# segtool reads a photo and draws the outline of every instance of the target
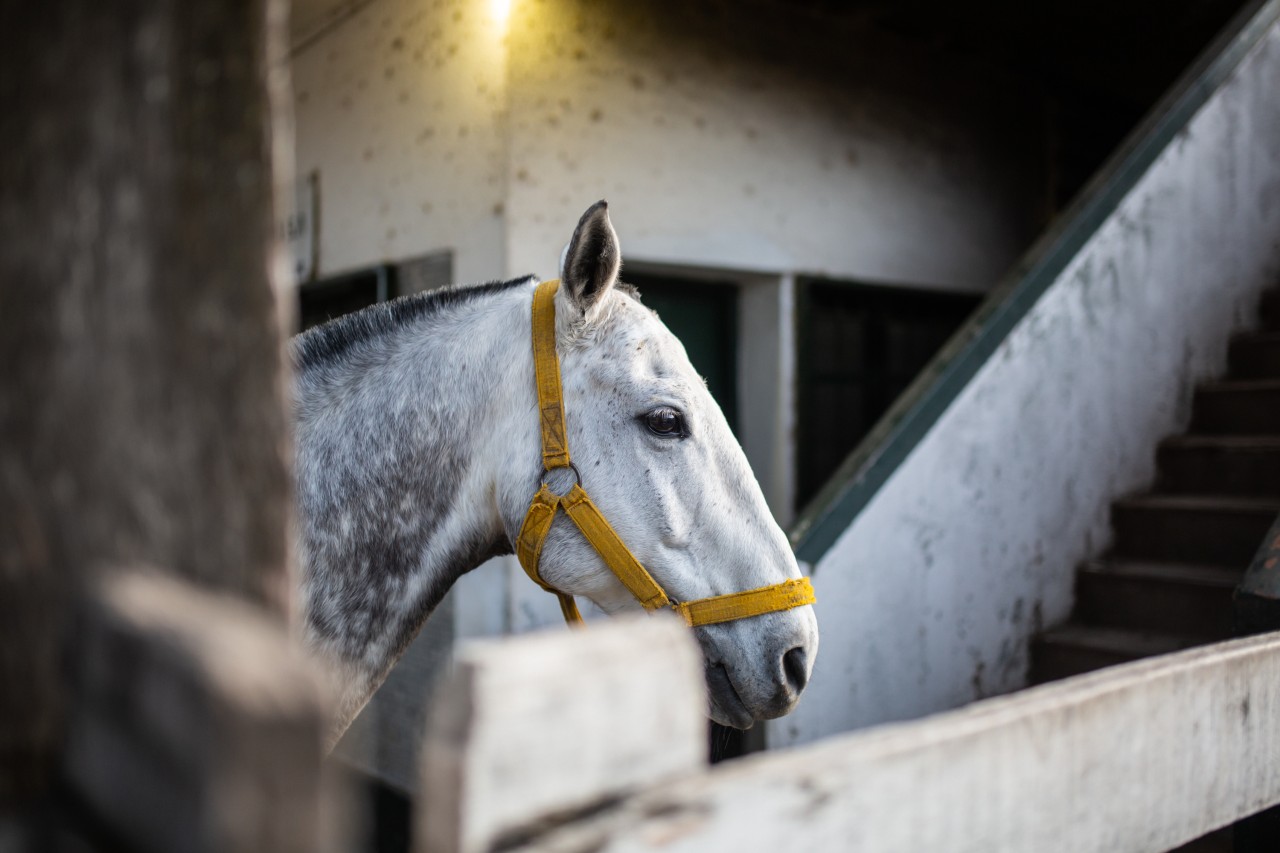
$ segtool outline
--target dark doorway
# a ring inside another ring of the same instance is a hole
[[[327,321],[376,303],[386,301],[397,296],[395,268],[387,266],[378,266],[356,272],[307,283],[298,287],[299,307],[299,329],[303,331]]]
[[[848,455],[978,304],[982,297],[900,287],[871,286],[813,279],[799,282],[797,455],[796,510],[811,500]]]

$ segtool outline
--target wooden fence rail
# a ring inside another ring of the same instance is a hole
[[[335,821],[330,779],[322,770],[323,738],[328,726],[323,679],[280,623],[257,607],[160,573],[110,572],[91,586],[78,610],[75,645],[69,650],[71,706],[65,752],[64,785],[77,809],[63,800],[59,816],[47,830],[59,835],[55,849],[120,849],[144,853],[321,853],[345,849],[344,827]],[[80,810],[92,817],[85,827],[67,819]]]
[[[443,691],[442,706],[467,701],[473,713],[466,742],[437,728],[425,751],[429,764],[435,750],[467,750],[468,777],[486,779],[486,785],[448,787],[453,813],[480,815],[500,804],[529,803],[532,785],[554,789],[564,779],[597,779],[597,797],[577,787],[569,802],[549,803],[540,811],[511,807],[508,820],[471,823],[464,842],[422,831],[419,850],[626,851],[860,850],[875,851],[1001,851],[1145,853],[1163,852],[1280,801],[1280,634],[1268,634],[1127,665],[984,702],[914,722],[882,726],[792,750],[769,753],[714,768],[677,762],[663,768],[661,781],[617,786],[583,768],[623,765],[635,742],[587,731],[588,743],[578,744],[583,719],[608,719],[622,707],[691,709],[702,705],[701,687],[685,679],[641,679],[642,685],[611,697],[575,695],[553,678],[500,678],[463,699]],[[679,642],[659,648],[635,626],[613,629],[608,656],[579,653],[599,641],[594,630],[545,644],[516,667],[527,673],[572,672],[573,685],[617,678],[634,654],[653,657],[673,652],[671,670],[685,667]],[[517,756],[520,738],[549,739],[565,748],[516,774],[501,771],[544,750],[529,748]],[[498,710],[518,682],[525,715],[513,735],[511,715]],[[688,747],[649,728],[654,754]],[[423,812],[430,817],[442,790],[428,786]],[[485,752],[468,744],[504,742],[508,748]],[[574,702],[596,705],[595,713],[564,710]],[[491,652],[470,666],[487,667],[502,658]],[[624,721],[643,727],[643,714]]]
[[[515,640],[474,643],[460,653],[451,676],[437,687],[424,749],[421,817],[417,833],[421,849],[445,853],[472,853],[512,844],[540,827],[635,790],[699,771],[706,764],[706,728],[700,656],[687,629],[675,619],[654,618],[594,626],[589,631],[551,632]]]

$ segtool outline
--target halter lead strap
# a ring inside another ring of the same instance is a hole
[[[557,595],[566,622],[579,625],[583,621],[572,596],[555,589],[541,578],[538,568],[542,548],[557,511],[562,509],[608,566],[647,611],[667,607],[678,613],[689,626],[713,624],[811,604],[816,600],[809,578],[794,579],[766,587],[685,602],[674,602],[633,555],[582,488],[581,477],[565,495],[555,494],[544,481],[533,498],[516,541],[516,554],[526,572],[541,588]],[[569,456],[556,339],[554,298],[560,281],[553,280],[540,283],[535,292],[532,311],[532,338],[540,420],[543,462],[546,472],[569,467],[577,474]]]

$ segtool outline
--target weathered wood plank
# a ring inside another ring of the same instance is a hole
[[[579,821],[566,821],[513,848],[528,851],[739,851],[743,850],[989,851],[1149,853],[1162,852],[1280,801],[1280,633],[1206,647],[1127,665],[992,700],[911,723],[889,725],[791,750],[747,759],[628,798],[619,805]]]
[[[447,853],[487,850],[495,843],[510,843],[550,815],[563,815],[594,806],[628,791],[698,771],[706,762],[705,692],[700,654],[688,629],[676,619],[657,617],[593,625],[586,631],[555,631],[514,640],[482,642],[463,647],[452,675],[437,687],[424,749],[422,810],[416,835],[420,851]]]
[[[137,851],[211,853],[304,853],[331,848],[322,836],[323,736],[328,726],[322,684],[310,661],[280,623],[259,608],[164,576],[114,572],[94,587],[83,609],[72,654],[75,695],[67,736],[66,779],[102,827]]]

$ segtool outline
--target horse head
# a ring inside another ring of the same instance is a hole
[[[554,490],[568,489],[577,480],[642,566],[673,600],[685,602],[776,585],[801,576],[785,535],[773,519],[744,454],[721,411],[678,340],[628,286],[619,283],[621,252],[604,201],[584,213],[561,260],[561,284],[555,295],[555,350],[559,353],[567,438],[576,468],[543,471],[541,447],[521,448],[519,463],[499,488],[504,523],[513,540],[524,522],[532,488],[544,481]],[[693,628],[704,655],[712,719],[740,729],[790,712],[810,677],[819,641],[813,606],[803,605]],[[543,540],[537,569],[544,583],[562,594],[585,597],[611,615],[642,607],[571,520],[559,512]]]

